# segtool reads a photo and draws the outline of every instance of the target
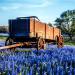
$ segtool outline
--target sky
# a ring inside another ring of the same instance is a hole
[[[0,25],[8,25],[8,20],[10,19],[14,19],[18,17],[34,16],[37,16],[42,22],[49,23],[49,22],[53,24],[56,18],[60,17],[61,13],[67,10],[74,10],[75,8],[75,0],[0,0]]]

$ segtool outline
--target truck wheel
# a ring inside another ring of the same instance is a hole
[[[8,37],[5,42],[5,46],[12,45],[14,41],[12,41],[14,40]]]
[[[63,36],[59,36],[58,38],[57,36],[57,47],[59,48],[63,47],[64,43],[64,41]]]
[[[42,38],[38,38],[37,43],[37,50],[41,49],[45,49],[45,45],[44,47],[45,44],[45,40]]]
[[[14,42],[12,38],[8,37],[5,42],[5,46],[13,45],[14,43]],[[15,50],[15,48],[11,48],[14,50]],[[10,49],[10,50],[11,50],[12,49]]]
[[[60,45],[62,48],[64,44],[64,40],[63,36],[60,36]]]

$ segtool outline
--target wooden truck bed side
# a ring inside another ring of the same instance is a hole
[[[55,40],[56,36],[60,36],[58,35],[62,33],[61,32],[58,28],[52,27],[51,27],[47,24],[41,22],[34,19],[30,19],[30,36],[32,37],[36,37],[36,33],[38,33],[38,37],[41,37],[45,39]]]
[[[61,33],[60,29],[54,27],[54,40],[56,40],[56,36],[62,35],[61,34]]]
[[[32,19],[30,21],[30,33],[31,31],[30,35],[33,37],[36,37],[36,33],[38,33],[38,37],[46,38],[45,37],[45,24],[39,21]]]

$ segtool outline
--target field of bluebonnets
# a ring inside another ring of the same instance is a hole
[[[75,47],[73,46],[65,46],[62,48],[58,48],[54,45],[47,45],[47,46],[46,50],[41,50],[37,51],[36,49],[23,49],[25,48],[21,49],[17,48],[15,52],[8,50],[1,50],[0,53],[0,75],[75,75]],[[0,42],[0,46],[2,46],[5,44],[2,42]]]

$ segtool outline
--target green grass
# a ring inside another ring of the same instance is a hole
[[[75,47],[75,41],[68,41],[63,43],[65,44],[63,45],[74,45]]]
[[[7,36],[0,36],[0,40],[6,40]]]
[[[64,37],[64,45],[68,45],[75,46],[75,37],[72,38],[72,40],[68,37],[66,37],[68,38]]]

